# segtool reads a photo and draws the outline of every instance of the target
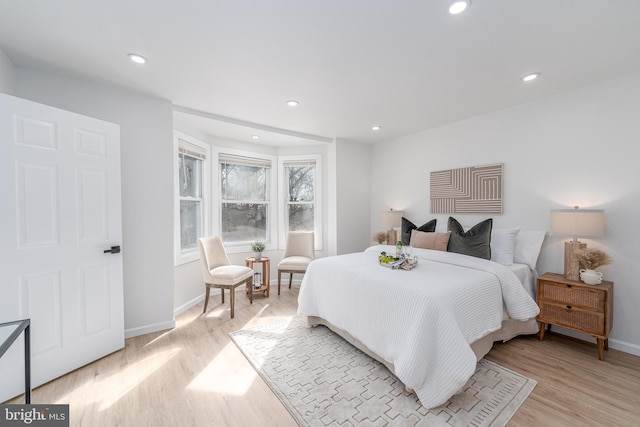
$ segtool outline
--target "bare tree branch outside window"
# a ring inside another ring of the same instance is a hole
[[[308,165],[300,166],[290,165],[284,168],[288,176],[288,201],[287,205],[288,211],[288,229],[291,231],[314,231],[314,212],[315,190],[315,165]]]

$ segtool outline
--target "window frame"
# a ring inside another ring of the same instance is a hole
[[[211,193],[210,189],[211,157],[211,146],[191,136],[179,131],[174,130],[174,264],[176,266],[195,261],[200,259],[199,251],[197,247],[189,250],[183,251],[181,247],[181,234],[180,205],[181,199],[179,185],[179,165],[180,147],[183,146],[187,148],[187,143],[203,151],[206,158],[201,161],[200,180],[201,178],[201,199],[202,203],[201,220],[201,234],[198,238],[209,234],[210,226],[210,207]]]
[[[316,252],[323,250],[323,219],[322,202],[323,198],[322,187],[322,154],[303,154],[301,155],[290,155],[278,156],[278,197],[279,201],[278,208],[279,248],[283,250],[286,248],[286,237],[288,233],[288,176],[285,176],[285,164],[291,162],[315,162],[314,191],[314,233],[316,237],[314,240]]]
[[[271,163],[268,182],[268,195],[266,203],[267,207],[267,235],[269,236],[265,250],[270,250],[277,247],[277,229],[278,225],[277,196],[277,169],[275,165],[277,164],[277,156],[251,151],[247,151],[222,147],[213,147],[211,161],[215,166],[215,173],[212,173],[212,188],[215,189],[215,198],[211,203],[216,206],[212,209],[212,230],[216,230],[216,234],[222,235],[221,225],[222,209],[222,203],[220,155],[226,155],[250,158],[262,160]],[[250,242],[233,243],[223,242],[225,249],[228,253],[237,253],[252,252]]]

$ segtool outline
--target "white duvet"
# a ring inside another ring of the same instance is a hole
[[[424,406],[429,409],[442,404],[463,387],[475,371],[477,360],[469,344],[501,327],[503,317],[525,320],[535,317],[539,311],[535,302],[527,293],[514,273],[506,267],[494,262],[453,253],[414,248],[414,253],[419,259],[417,267],[410,271],[389,269],[378,264],[378,255],[384,250],[390,253],[395,250],[394,246],[377,245],[369,248],[363,252],[317,259],[310,264],[302,282],[298,300],[298,314],[317,316],[348,332],[378,355],[394,364],[396,376],[409,388],[413,389]]]

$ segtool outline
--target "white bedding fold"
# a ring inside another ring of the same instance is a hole
[[[408,387],[414,390],[425,407],[430,408],[440,405],[462,388],[475,370],[476,358],[469,344],[501,327],[504,306],[511,318],[525,320],[537,316],[538,307],[524,289],[518,278],[508,268],[493,262],[452,253],[419,249],[413,249],[419,260],[417,267],[409,271],[389,269],[378,265],[378,255],[383,250],[390,252],[396,249],[392,246],[381,245],[368,248],[364,252],[317,259],[310,264],[303,279],[299,296],[298,313],[321,317],[349,333],[383,358],[393,363],[397,376]]]

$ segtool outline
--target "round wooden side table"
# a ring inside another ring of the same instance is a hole
[[[263,255],[259,260],[253,257],[249,257],[245,258],[245,262],[247,267],[253,268],[254,264],[258,263],[262,265],[261,280],[261,286],[258,288],[252,285],[251,289],[253,294],[259,293],[263,293],[265,297],[269,297],[270,293],[270,258]],[[246,293],[248,297],[248,289]]]

